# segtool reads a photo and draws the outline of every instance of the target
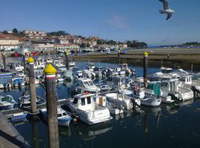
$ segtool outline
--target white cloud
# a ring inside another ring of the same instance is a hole
[[[117,28],[118,29],[124,29],[128,27],[128,25],[125,18],[122,16],[118,14],[114,13],[112,13],[111,16],[107,21],[107,23],[113,27]]]

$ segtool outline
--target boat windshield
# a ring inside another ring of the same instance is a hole
[[[78,100],[79,99],[75,98],[74,97],[73,104],[77,104]]]
[[[91,81],[85,81],[87,82],[83,82],[84,86],[92,86],[93,84],[93,82]]]
[[[58,114],[58,117],[62,117],[62,114]]]
[[[2,98],[2,101],[11,101],[13,100],[9,97],[6,97]]]
[[[89,97],[87,97],[87,104],[91,104],[91,98]]]

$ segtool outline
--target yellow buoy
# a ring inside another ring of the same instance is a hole
[[[77,118],[74,118],[73,121],[76,122],[77,122]]]

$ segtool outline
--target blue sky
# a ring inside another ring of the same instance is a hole
[[[162,4],[157,0],[0,0],[0,30],[11,30],[16,27],[19,30],[40,30],[45,32],[63,30],[73,34],[87,36],[97,36],[106,39],[111,39],[119,41],[134,40],[144,41],[150,45],[154,45],[177,44],[192,41],[200,41],[200,0],[169,0],[172,9],[176,11],[170,19],[166,21],[166,16],[162,14],[159,14],[159,10],[162,9]]]

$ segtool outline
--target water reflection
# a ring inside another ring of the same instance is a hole
[[[33,121],[32,124],[32,132],[33,146],[35,148],[39,148],[39,134],[38,121]]]
[[[112,126],[110,122],[108,122],[104,123],[95,125],[89,126],[83,123],[80,123],[77,127],[77,131],[78,135],[82,138],[81,139],[85,140],[89,140],[93,139],[97,136],[101,134],[103,134],[111,130],[112,128]]]
[[[71,127],[70,126],[68,127],[63,126],[59,126],[59,135],[63,137],[68,137],[72,136]]]
[[[170,114],[173,114],[178,113],[179,109],[182,107],[187,106],[191,106],[193,104],[194,100],[195,99],[191,99],[191,100],[181,102],[177,102],[172,104],[170,104],[163,106],[163,109],[167,110]]]
[[[155,121],[155,126],[157,130],[159,127],[159,123],[162,109],[161,111],[161,107],[151,107],[143,106],[141,107],[144,112],[143,117],[143,131],[146,135],[149,131],[149,122],[153,122],[152,121],[148,121],[148,118],[152,118],[151,115],[155,116],[156,117],[155,119],[153,118]]]

